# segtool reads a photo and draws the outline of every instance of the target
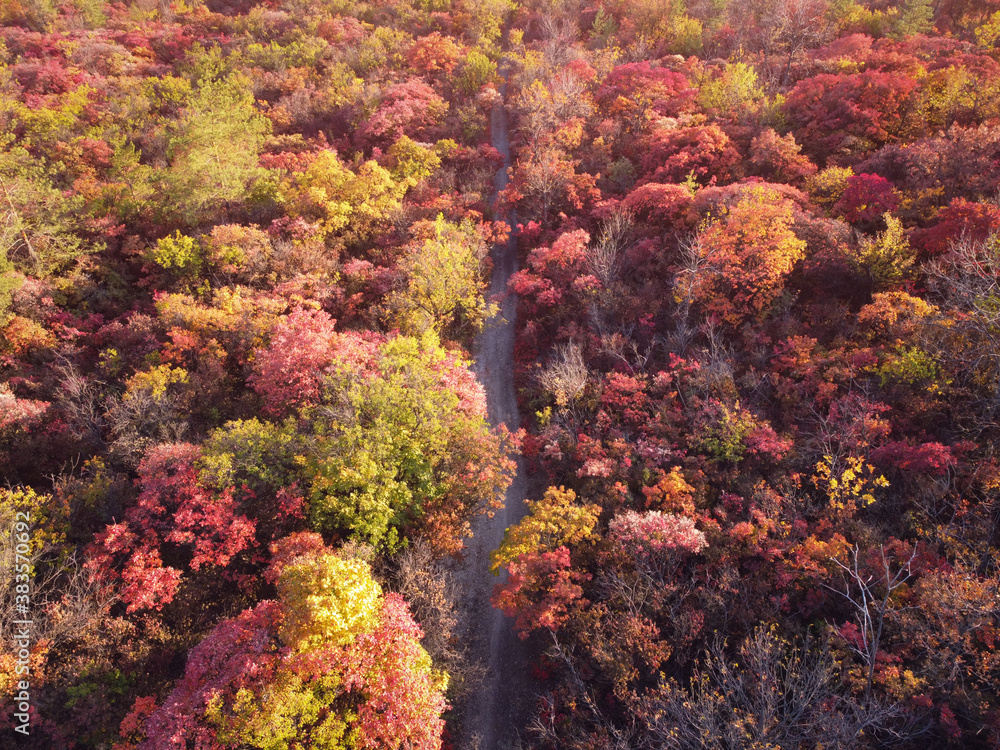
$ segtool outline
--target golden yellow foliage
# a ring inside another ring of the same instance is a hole
[[[830,456],[825,456],[816,466],[815,480],[818,487],[825,489],[829,497],[830,507],[836,510],[845,510],[852,511],[860,507],[866,507],[875,502],[874,490],[890,486],[888,480],[882,475],[878,474],[873,466],[866,463],[862,457],[849,457],[843,462],[837,462]]]
[[[595,537],[593,531],[600,514],[600,506],[595,504],[575,505],[576,493],[563,487],[549,487],[540,501],[526,501],[530,509],[530,514],[517,524],[507,529],[500,547],[491,554],[491,569],[496,575],[502,565],[506,565],[526,553],[539,553],[553,550],[558,547],[577,543]]]
[[[372,576],[369,566],[362,561],[342,558],[329,552],[301,558],[283,569],[277,584],[280,598],[286,605],[287,616],[281,626],[280,637],[284,643],[303,651],[322,645],[349,643],[359,634],[373,630],[377,625],[381,600],[381,588]]]

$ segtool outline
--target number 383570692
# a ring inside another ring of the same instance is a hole
[[[27,599],[30,568],[30,515],[26,512],[16,512],[15,517],[15,522],[12,529],[15,545],[15,571],[17,587],[16,591],[17,595],[16,599],[17,603],[26,603]]]

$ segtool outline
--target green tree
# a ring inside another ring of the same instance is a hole
[[[9,147],[10,141],[0,139],[0,256],[19,269],[37,276],[52,276],[67,271],[87,250],[75,232],[78,227],[78,215],[82,210],[83,200],[78,196],[67,196],[55,183],[55,176],[51,170],[35,159],[22,147]],[[6,273],[0,265],[0,274]]]
[[[172,235],[159,239],[156,245],[148,253],[148,258],[162,268],[179,277],[196,277],[201,269],[202,257],[200,247],[195,239],[176,232]]]
[[[698,96],[699,102],[705,109],[716,111],[724,116],[734,117],[749,111],[755,111],[766,102],[766,95],[760,84],[756,70],[751,66],[740,62],[727,65],[718,76],[704,82],[700,87]]]
[[[351,366],[347,355],[327,381],[325,402],[311,411],[318,434],[307,461],[306,471],[312,476],[310,516],[316,531],[345,533],[382,549],[392,550],[401,546],[407,531],[425,537],[437,551],[456,551],[469,531],[468,518],[498,503],[511,479],[513,465],[507,456],[511,447],[504,434],[491,433],[486,418],[482,390],[462,360],[442,349],[432,330],[418,338],[399,336],[381,345],[372,373]]]
[[[900,283],[910,274],[914,261],[914,253],[911,249],[901,221],[888,212],[882,216],[886,224],[886,230],[873,237],[866,236],[862,238],[856,251],[854,260],[860,271],[866,275],[875,291],[879,291]]]
[[[387,151],[392,174],[398,180],[414,185],[418,184],[422,180],[431,176],[441,166],[441,158],[434,148],[420,144],[403,135]]]
[[[244,75],[234,74],[222,80],[209,82],[203,81],[173,127],[168,148],[169,168],[164,177],[167,210],[175,211],[185,223],[195,224],[224,203],[243,199],[252,183],[260,179],[265,173],[258,165],[258,157],[265,137],[270,131],[270,122],[254,110],[251,82]]]
[[[434,236],[411,249],[400,264],[407,277],[406,286],[391,295],[388,303],[394,322],[404,332],[418,334],[430,329],[447,338],[461,340],[482,330],[486,320],[497,313],[497,304],[487,302],[484,296],[487,286],[484,280],[488,248],[469,220],[460,225],[448,224],[440,214],[434,224]]]
[[[273,497],[282,489],[291,485],[299,478],[294,455],[296,448],[296,434],[292,425],[278,425],[255,419],[230,421],[221,428],[214,430],[202,446],[203,452],[200,464],[202,482],[221,489],[228,487],[245,487],[258,495]]]
[[[925,34],[933,30],[934,3],[929,0],[907,0],[895,9],[896,13],[892,18],[891,29],[888,35],[894,39],[900,39],[919,34]]]
[[[495,80],[497,75],[497,66],[481,49],[472,49],[464,57],[460,71],[455,80],[456,88],[468,97],[477,93],[483,85]]]
[[[3,327],[9,320],[10,316],[8,312],[13,298],[13,294],[21,285],[22,279],[15,274],[13,266],[7,258],[5,252],[0,252],[0,327]]]
[[[498,45],[504,19],[518,6],[514,0],[471,0],[465,4],[467,31],[467,36],[470,42],[488,49]]]

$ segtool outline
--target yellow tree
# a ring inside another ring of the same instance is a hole
[[[338,645],[351,642],[358,634],[371,631],[376,626],[381,596],[381,588],[371,575],[368,565],[360,560],[341,557],[328,550],[294,559],[281,570],[277,585],[280,599],[287,603],[287,610],[279,632],[283,642],[301,649],[332,643]]]
[[[530,509],[529,515],[517,524],[506,530],[500,547],[491,554],[491,570],[496,574],[502,565],[507,565],[524,555],[550,552],[561,546],[571,545],[593,538],[601,507],[594,504],[576,505],[576,492],[560,487],[549,487],[540,501],[526,501]]]
[[[322,237],[326,238],[336,234],[344,235],[346,239],[363,239],[371,235],[399,205],[408,183],[395,181],[390,172],[373,161],[364,162],[355,173],[343,163],[333,150],[322,151],[304,171],[283,182],[279,191],[279,198],[285,203],[290,217],[299,217],[318,224]]]
[[[151,710],[151,699],[142,699],[121,727],[131,741],[118,747],[157,750],[185,746],[230,750],[247,747],[289,750],[306,747],[333,750],[440,750],[447,675],[435,670],[419,639],[424,635],[397,594],[384,595],[366,563],[332,551],[315,534],[297,534],[276,543],[269,577],[277,577],[278,600],[263,602],[220,624],[190,654],[184,675],[158,709]],[[143,723],[138,715],[141,701],[150,715]]]

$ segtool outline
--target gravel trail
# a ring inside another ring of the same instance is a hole
[[[505,505],[490,518],[479,518],[473,525],[473,537],[468,539],[463,562],[455,572],[467,619],[467,634],[471,652],[486,669],[485,680],[463,700],[462,737],[457,738],[460,750],[502,750],[516,745],[534,702],[533,684],[528,675],[529,661],[526,645],[515,636],[510,620],[490,606],[489,597],[496,583],[502,580],[489,573],[489,553],[500,544],[505,529],[525,516],[528,483],[523,460],[519,456],[517,474],[506,494]],[[502,297],[501,314],[493,319],[477,340],[475,370],[486,391],[489,418],[492,425],[504,424],[513,432],[520,427],[513,374],[516,298],[506,293],[508,279],[517,270],[516,241],[513,237],[492,249],[493,269],[490,288],[491,296]],[[491,143],[505,158],[494,179],[495,192],[499,193],[507,184],[510,153],[506,110],[501,101],[494,105],[491,116]],[[505,219],[512,227],[516,227],[516,216],[511,212]]]

